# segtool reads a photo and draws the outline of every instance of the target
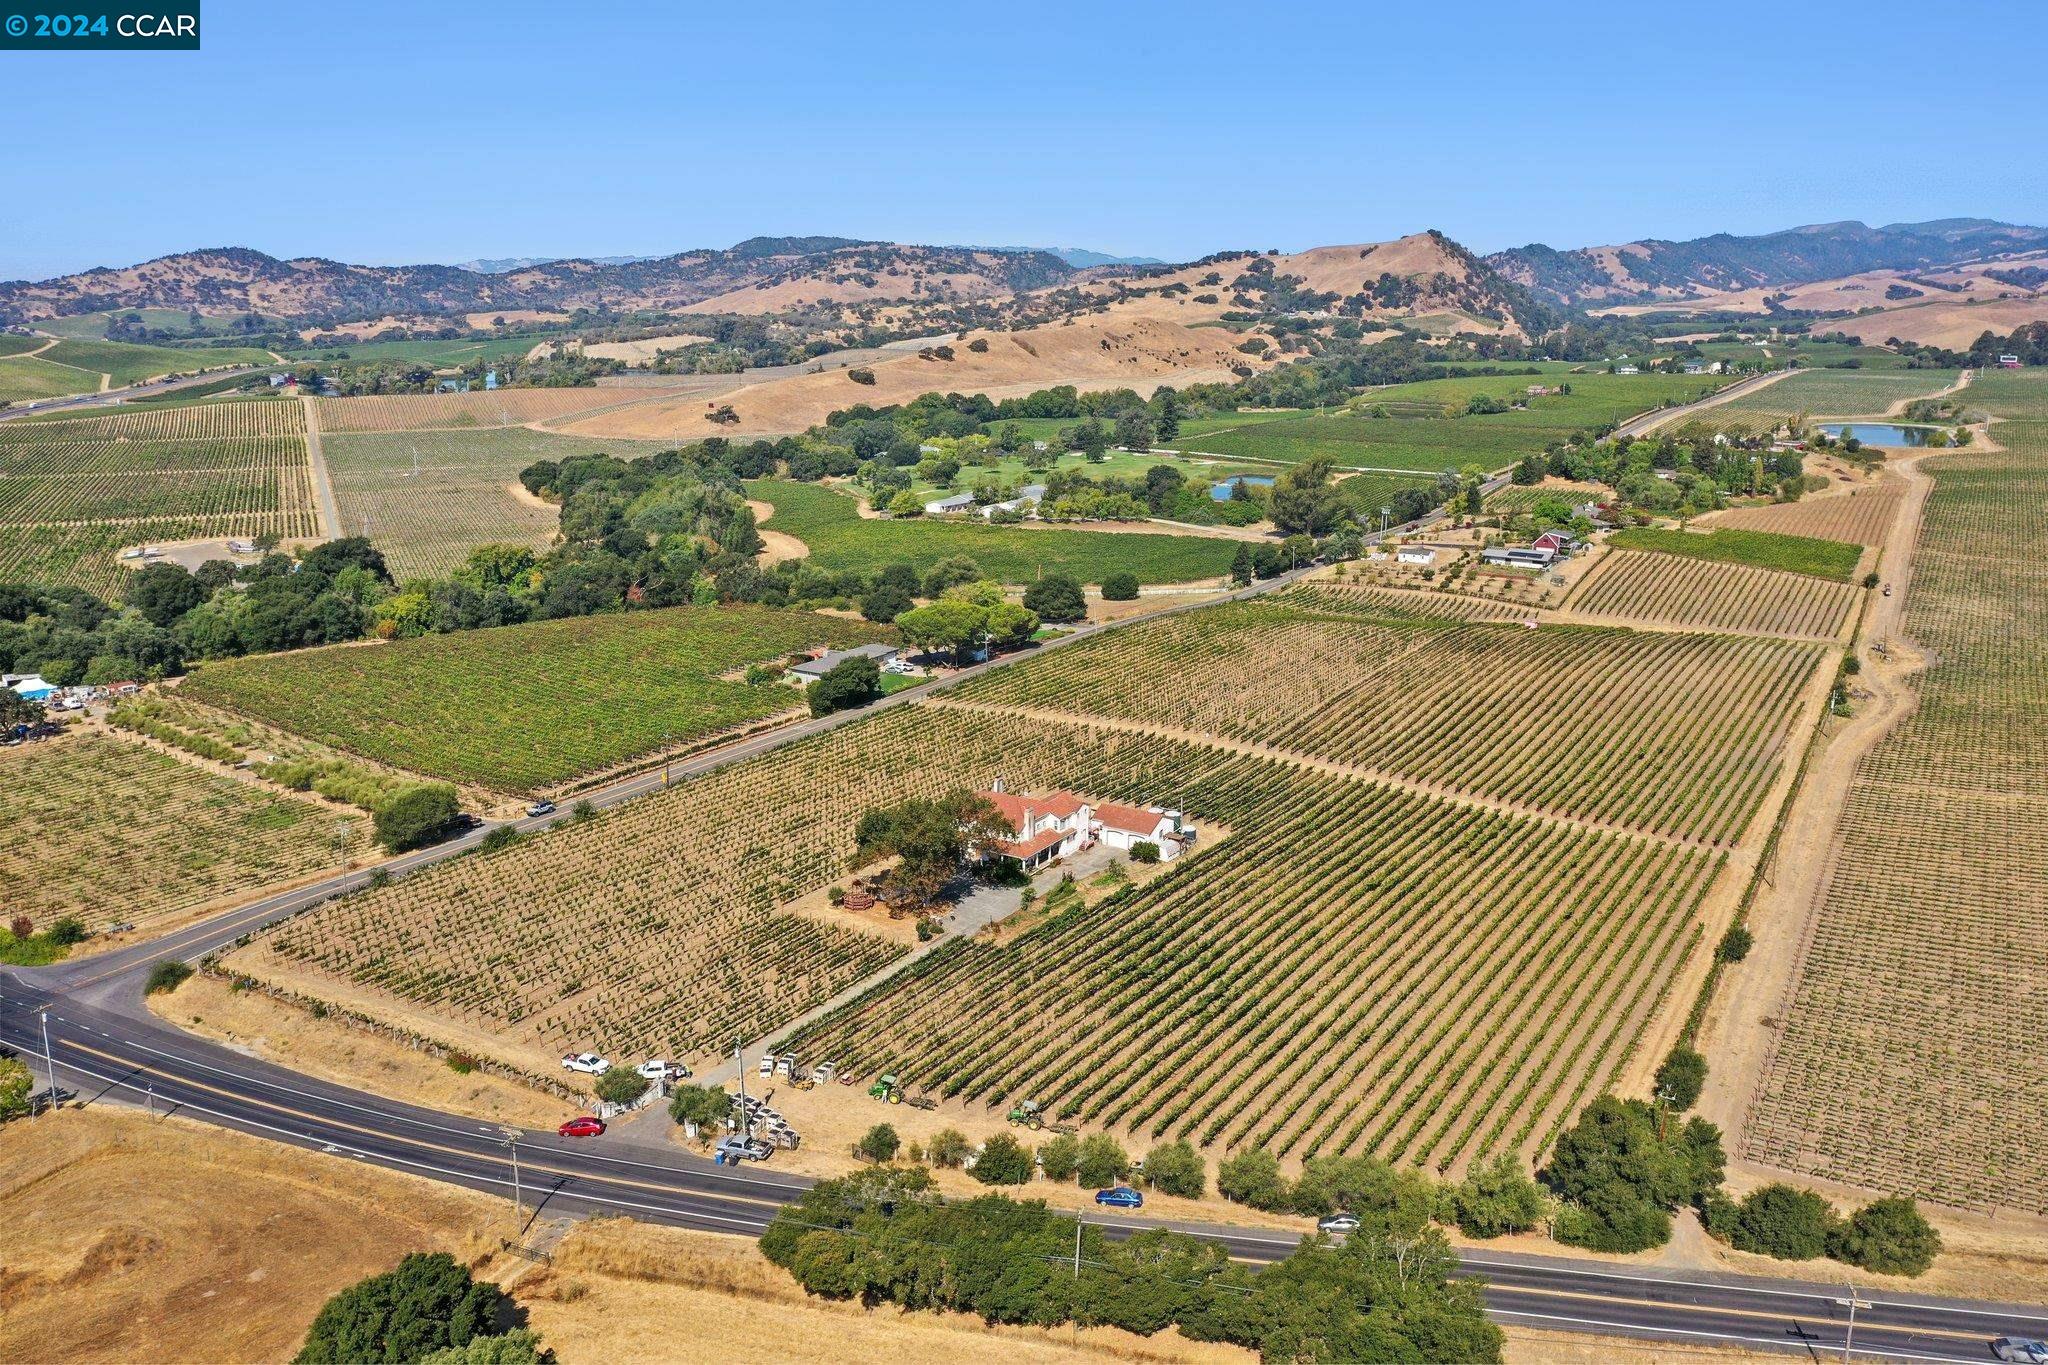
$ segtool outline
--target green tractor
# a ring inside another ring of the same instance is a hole
[[[1043,1128],[1044,1118],[1041,1103],[1031,1100],[1025,1100],[1008,1112],[1007,1119],[1009,1124],[1035,1130]]]
[[[868,1093],[870,1097],[887,1103],[894,1104],[902,1102],[903,1093],[899,1085],[897,1076],[893,1073],[884,1073],[869,1088]]]

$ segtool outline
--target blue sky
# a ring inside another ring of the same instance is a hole
[[[1072,245],[1185,260],[1215,250],[1371,241],[1436,226],[1482,252],[1534,240],[1566,246],[1859,218],[1872,223],[1964,214],[2048,223],[2048,165],[2033,122],[2048,6],[1994,3],[1938,9],[1873,2],[1674,5],[1083,4],[967,5],[721,4],[419,6],[370,1],[315,7],[206,0],[201,53],[0,54],[0,85],[14,114],[0,205],[0,278],[33,278],[215,244],[384,264],[512,255],[657,254],[764,234],[825,233],[916,242]]]

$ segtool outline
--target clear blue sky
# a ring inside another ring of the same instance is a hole
[[[12,113],[0,206],[0,278],[33,278],[215,244],[382,264],[512,255],[657,254],[764,234],[824,233],[912,242],[1071,245],[1184,260],[1218,249],[1372,241],[1434,225],[1482,252],[1534,240],[1565,246],[1858,218],[1874,223],[1962,214],[2048,223],[2048,165],[2038,125],[2048,7],[2035,3],[1522,4],[882,4],[402,5],[371,0],[322,7],[206,0],[201,53],[0,54],[0,88]]]

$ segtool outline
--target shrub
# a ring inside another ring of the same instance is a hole
[[[1633,1252],[1661,1245],[1670,1236],[1669,1210],[1702,1200],[1720,1185],[1725,1165],[1718,1128],[1697,1117],[1668,1133],[1655,1108],[1641,1101],[1601,1096],[1582,1112],[1576,1124],[1558,1137],[1541,1179],[1570,1205],[1557,1220],[1558,1240],[1600,1251]]]
[[[1515,1156],[1503,1152],[1491,1161],[1472,1165],[1463,1181],[1445,1190],[1445,1210],[1450,1220],[1469,1236],[1487,1238],[1524,1231],[1541,1223],[1547,1211],[1547,1200],[1541,1187],[1523,1171]]]
[[[465,1075],[473,1073],[477,1068],[476,1058],[461,1052],[450,1052],[444,1060],[447,1067],[456,1074]]]
[[[1130,1167],[1129,1158],[1119,1143],[1107,1134],[1093,1134],[1083,1139],[1079,1149],[1077,1174],[1081,1185],[1100,1187],[1111,1185],[1128,1174]]]
[[[1227,1199],[1266,1211],[1283,1211],[1290,1208],[1292,1192],[1281,1173],[1277,1159],[1263,1149],[1250,1149],[1222,1161],[1218,1166],[1217,1190]]]
[[[74,946],[85,941],[89,936],[89,931],[83,921],[74,916],[64,916],[56,920],[49,929],[48,936],[53,943],[65,947]]]
[[[1067,1182],[1075,1180],[1079,1167],[1080,1142],[1075,1136],[1061,1133],[1047,1141],[1040,1149],[1038,1155],[1040,1166],[1048,1180]]]
[[[985,1143],[970,1173],[976,1180],[989,1185],[1020,1185],[1029,1182],[1035,1170],[1032,1151],[1007,1133],[998,1133]]]
[[[872,370],[864,368],[852,368],[847,371],[848,378],[857,384],[870,385],[875,384],[876,380]]]
[[[518,829],[509,824],[495,827],[488,831],[478,845],[479,851],[486,854],[496,852],[519,843],[522,837]]]
[[[26,940],[34,935],[34,924],[30,917],[23,915],[19,915],[12,918],[10,928],[13,937],[18,940]]]
[[[1716,955],[1723,963],[1738,963],[1745,959],[1753,945],[1753,934],[1744,926],[1739,924],[1733,926],[1725,933],[1717,946]]]
[[[1702,1054],[1681,1044],[1674,1048],[1655,1073],[1654,1084],[1657,1097],[1678,1112],[1690,1109],[1698,1100],[1707,1076],[1707,1063]]]
[[[1127,571],[1112,573],[1103,579],[1101,585],[1101,592],[1103,599],[1111,601],[1125,601],[1136,600],[1140,595],[1139,583],[1135,574]]]
[[[1912,1198],[1886,1197],[1864,1206],[1835,1227],[1830,1238],[1829,1255],[1876,1273],[1915,1276],[1925,1273],[1943,1247],[1939,1232],[1923,1217]]]
[[[1132,861],[1141,864],[1157,864],[1161,857],[1161,848],[1156,842],[1148,840],[1139,840],[1132,843],[1129,854]]]
[[[167,993],[174,990],[193,974],[193,968],[185,962],[174,959],[163,959],[153,965],[146,980],[145,990],[147,994]]]
[[[650,1086],[649,1080],[630,1068],[614,1067],[598,1078],[594,1087],[596,1095],[606,1103],[624,1105],[633,1103],[641,1098]]]
[[[807,687],[806,697],[812,716],[820,716],[865,705],[879,694],[880,668],[874,659],[858,655],[841,662]]]
[[[1190,1198],[1201,1198],[1206,1188],[1206,1163],[1185,1140],[1153,1147],[1144,1160],[1144,1178],[1147,1184],[1163,1193]]]
[[[374,812],[374,827],[377,840],[390,852],[399,852],[420,846],[441,833],[458,815],[457,795],[453,786],[440,783],[422,783],[403,788],[380,804]]]
[[[1787,1260],[1809,1260],[1825,1255],[1838,1222],[1831,1205],[1820,1195],[1779,1182],[1758,1188],[1729,1210],[1717,1209],[1710,1214],[1709,1224],[1720,1223],[1735,1249]]]
[[[893,1160],[901,1148],[901,1140],[895,1129],[887,1123],[877,1123],[854,1144],[853,1153],[865,1161],[884,1162]]]
[[[926,1156],[933,1165],[946,1168],[960,1168],[973,1149],[969,1140],[958,1129],[946,1128],[932,1137],[926,1148]]]
[[[447,1253],[406,1255],[394,1270],[359,1282],[331,1297],[320,1311],[296,1360],[303,1363],[423,1360],[438,1351],[468,1346],[474,1338],[496,1336],[511,1304],[495,1284],[477,1281]]]
[[[24,1063],[13,1058],[0,1058],[0,1122],[26,1115],[30,1107],[30,1097],[34,1087],[32,1075]]]
[[[581,823],[596,818],[598,811],[595,806],[588,798],[577,800],[571,809],[571,821]]]

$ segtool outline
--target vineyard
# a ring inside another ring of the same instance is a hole
[[[661,448],[647,443],[567,437],[512,426],[463,432],[429,431],[390,434],[325,436],[323,449],[346,531],[371,536],[398,579],[443,575],[459,565],[477,545],[515,542],[537,550],[549,544],[557,529],[558,511],[515,492],[519,471],[537,460],[606,452],[628,460]]]
[[[796,1046],[862,1074],[893,1070],[911,1089],[995,1106],[1034,1097],[1062,1118],[1216,1147],[1264,1146],[1284,1156],[1363,1151],[1445,1169],[1493,1150],[1533,1151],[1619,1068],[1701,932],[1697,907],[1718,863],[1705,852],[1438,803],[1367,783],[1312,779],[1278,764],[1244,758],[1203,768],[1199,750],[1157,742],[1195,775],[1169,785],[1200,818],[1225,820],[1235,831],[1229,844],[1094,910],[1062,913],[1007,946],[958,941],[796,1035]]]
[[[1925,465],[1937,482],[1926,509],[1907,609],[1906,631],[1932,658],[1917,680],[1919,706],[1860,764],[1843,817],[1839,851],[1796,982],[1781,1035],[1752,1101],[1744,1155],[1774,1166],[1959,1205],[2048,1213],[2048,1053],[2048,1001],[2030,984],[2048,980],[2048,802],[2040,783],[2048,751],[2048,575],[2036,553],[2048,518],[2048,387],[2036,372],[1971,398],[1997,411],[2032,418],[1999,423],[1993,434],[2010,452],[1945,455]]]
[[[1331,579],[1310,579],[1282,591],[1273,600],[1313,610],[1396,620],[1485,621],[1510,621],[1522,619],[1528,612],[1516,606],[1438,590],[1410,590],[1353,585]]]
[[[284,537],[315,536],[318,528],[301,411],[298,406],[249,403],[138,412],[99,417],[0,424],[0,578],[33,579],[117,596],[123,573],[117,555],[121,547],[153,542],[269,532]]]
[[[1581,617],[1653,622],[1676,627],[1816,640],[1835,640],[1851,618],[1859,590],[1847,584],[1744,565],[1686,558],[1645,551],[1608,550],[1567,599],[1565,609]]]
[[[1750,565],[1754,567],[1816,576],[1844,583],[1851,581],[1863,555],[1861,545],[1800,536],[1744,529],[1715,529],[1704,532],[1642,527],[1617,530],[1607,539],[1609,547],[1619,550],[1646,550],[1674,556]]]
[[[1589,501],[1598,502],[1607,500],[1613,494],[1604,485],[1561,480],[1531,485],[1508,485],[1486,496],[1483,509],[1488,513],[1514,515],[1530,512],[1540,500],[1557,499],[1575,508]]]
[[[1804,370],[1729,400],[1715,410],[1717,414],[1757,413],[1786,415],[1845,416],[1884,414],[1893,403],[1936,394],[1946,388],[1956,376],[1952,371]]]
[[[1534,631],[1499,625],[1444,626],[1328,616],[1278,602],[1248,602],[1148,622],[978,678],[949,695],[964,701],[1110,718],[1258,743],[1456,796],[1512,804],[1546,814],[1727,846],[1741,837],[1781,764],[1804,690],[1822,658],[1819,649],[1790,642],[1563,627]]]
[[[511,793],[550,788],[662,749],[694,745],[723,732],[789,714],[803,706],[802,693],[781,682],[751,684],[721,679],[720,674],[818,645],[844,646],[892,638],[888,628],[813,613],[737,606],[633,612],[470,631],[369,646],[345,646],[211,663],[189,677],[180,693],[400,769]]]
[[[1841,493],[1803,499],[1799,502],[1740,508],[1714,516],[1714,526],[1831,540],[1870,546],[1881,545],[1898,511],[1905,486],[1894,478]]]
[[[614,389],[560,387],[556,388],[511,388],[463,393],[390,395],[315,399],[316,419],[323,433],[366,432],[393,432],[413,430],[505,427],[586,413],[646,397]]]
[[[1685,376],[1572,374],[1559,377],[1501,376],[1454,378],[1399,385],[1371,391],[1357,402],[1368,414],[1376,407],[1389,413],[1386,417],[1323,414],[1305,417],[1244,418],[1244,423],[1181,442],[1202,452],[1291,463],[1314,457],[1330,457],[1338,466],[1432,472],[1475,464],[1496,470],[1573,433],[1587,433],[1670,403],[1691,401],[1726,381]],[[1466,414],[1465,405],[1478,394],[1527,407],[1497,413]],[[1569,383],[1573,393],[1528,398],[1525,390],[1530,382]]]
[[[925,569],[945,558],[961,555],[973,559],[990,578],[1025,584],[1050,573],[1067,573],[1084,582],[1097,583],[1112,572],[1130,571],[1144,583],[1176,583],[1223,577],[1240,542],[1218,537],[926,521],[921,519],[883,520],[862,518],[852,497],[817,485],[763,479],[748,483],[748,496],[774,505],[773,529],[794,536],[809,548],[811,562],[828,569],[873,572],[899,560]]]
[[[0,847],[0,886],[8,887],[8,913],[28,915],[40,929],[58,915],[77,915],[90,926],[155,920],[267,884],[334,867],[341,853],[336,825],[321,806],[198,768],[121,735],[88,735],[34,744],[0,755],[0,820],[10,832]],[[367,843],[368,820],[356,819],[349,835],[349,848],[360,854]]]

